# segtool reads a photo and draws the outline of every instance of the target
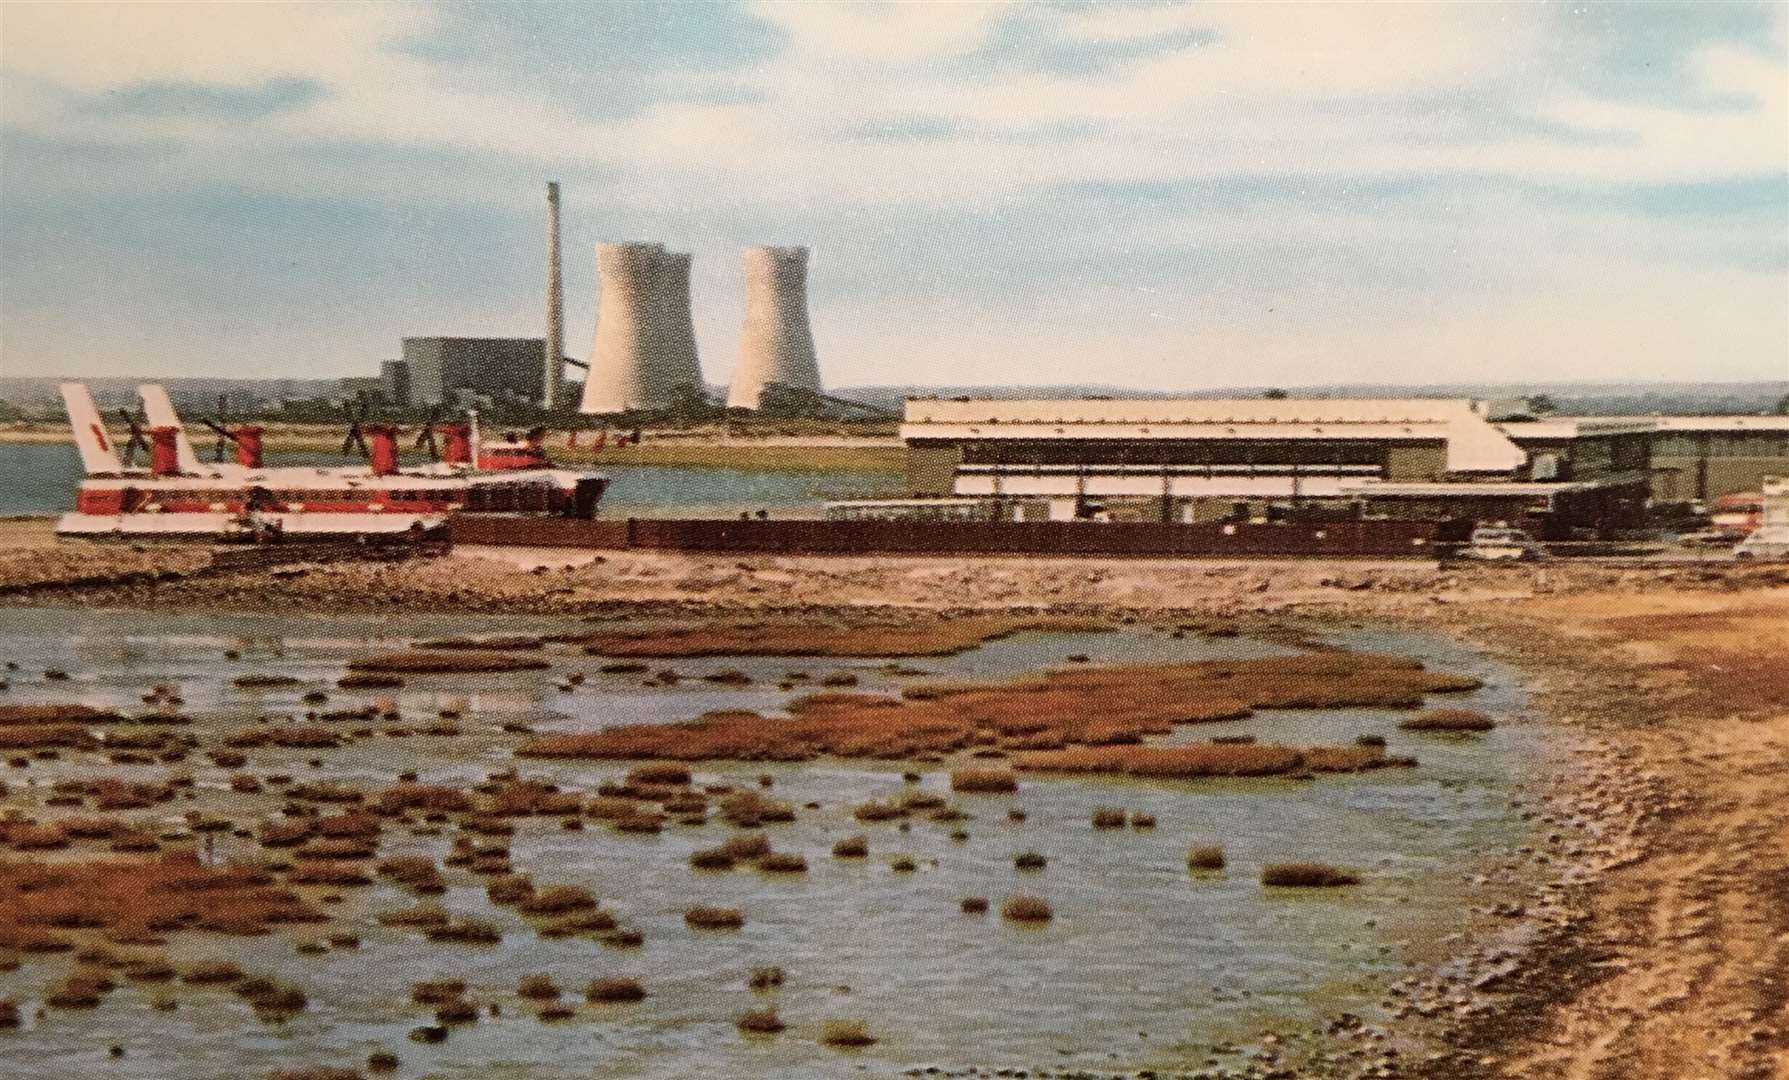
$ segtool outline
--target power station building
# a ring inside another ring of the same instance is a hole
[[[1559,419],[1494,423],[1481,404],[1465,400],[1060,400],[912,399],[900,432],[909,450],[908,486],[916,497],[985,500],[998,517],[1020,520],[1136,520],[1193,522],[1371,518],[1505,520],[1554,540],[1641,527],[1651,479],[1652,419]]]
[[[381,372],[379,378],[381,394],[385,401],[395,407],[408,408],[411,402],[411,390],[409,369],[408,364],[401,360],[386,360],[381,363]]]
[[[411,337],[402,339],[402,361],[408,376],[408,403],[414,405],[436,405],[471,395],[497,401],[512,400],[538,402],[543,394],[544,370],[542,360],[545,344],[542,338]]]

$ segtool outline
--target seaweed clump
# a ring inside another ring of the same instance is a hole
[[[1416,731],[1478,732],[1491,730],[1496,726],[1491,717],[1480,711],[1463,708],[1440,708],[1428,710],[1399,722],[1400,729]]]
[[[535,738],[517,752],[533,756],[614,759],[803,761],[823,755],[845,757],[924,758],[966,751],[1022,752],[1020,767],[1073,766],[1073,760],[1036,760],[1038,753],[1112,751],[1209,753],[1203,760],[1178,760],[1171,768],[1154,761],[1139,761],[1137,775],[1268,775],[1318,767],[1286,747],[1160,747],[1140,745],[1146,737],[1170,733],[1178,725],[1239,719],[1256,708],[1421,707],[1425,695],[1458,689],[1458,677],[1427,671],[1413,658],[1326,652],[1285,657],[1061,669],[1006,681],[910,687],[900,697],[854,692],[820,692],[792,701],[789,716],[766,716],[743,710],[719,710],[685,722],[621,725],[588,732]],[[1010,789],[1013,782],[999,770],[965,770],[952,779],[959,790]],[[1338,767],[1370,767],[1374,759],[1361,748],[1340,748],[1327,759]],[[1086,771],[1131,771],[1106,764]]]
[[[1008,920],[1023,923],[1043,923],[1053,918],[1053,910],[1046,900],[1033,896],[1023,895],[1015,895],[1008,898],[1003,904],[1001,910],[1002,917]]]
[[[1360,877],[1354,872],[1325,864],[1305,862],[1266,865],[1262,870],[1261,879],[1263,885],[1282,887],[1334,887],[1355,885],[1361,881]]]

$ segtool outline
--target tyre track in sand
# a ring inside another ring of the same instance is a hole
[[[1590,677],[1623,681],[1642,692],[1618,695],[1625,708],[1589,711],[1581,722],[1616,745],[1652,786],[1644,806],[1646,843],[1638,859],[1608,870],[1587,897],[1586,948],[1604,975],[1554,1002],[1531,1033],[1511,1033],[1512,1045],[1479,1060],[1490,1075],[1553,1080],[1626,1080],[1630,1078],[1781,1080],[1789,1074],[1789,717],[1767,688],[1761,699],[1748,693],[1758,665],[1769,675],[1789,652],[1789,600],[1778,590],[1765,610],[1735,626],[1707,597],[1624,602],[1602,597],[1592,607],[1579,598],[1541,604],[1523,616],[1552,616],[1534,632],[1568,640],[1584,655],[1614,662]],[[1600,694],[1568,691],[1562,697],[1596,700]]]

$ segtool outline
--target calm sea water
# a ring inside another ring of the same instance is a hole
[[[886,472],[811,472],[713,467],[630,465],[605,467],[613,482],[600,511],[605,516],[674,512],[704,516],[734,516],[743,510],[768,509],[782,516],[818,514],[822,503],[829,498],[869,495],[890,490],[897,478]],[[68,510],[82,471],[75,448],[68,444],[0,444],[0,514],[51,514]],[[326,452],[269,453],[269,465],[340,465],[344,459]]]
[[[177,1012],[153,1009],[155,989],[126,984],[93,1011],[35,1011],[64,958],[36,958],[0,975],[0,998],[18,1002],[25,1028],[0,1034],[0,1072],[12,1077],[117,1076],[232,1080],[305,1065],[361,1063],[372,1049],[396,1049],[408,1075],[504,1077],[513,1080],[774,1076],[810,1080],[934,1067],[1199,1068],[1217,1042],[1312,1025],[1342,1010],[1378,1021],[1385,989],[1494,896],[1471,882],[1475,871],[1534,838],[1512,803],[1546,750],[1536,727],[1518,722],[1524,695],[1509,673],[1443,641],[1355,632],[1346,645],[1420,655],[1438,667],[1484,675],[1487,688],[1454,700],[1495,713],[1506,723],[1479,739],[1422,736],[1396,729],[1400,714],[1380,710],[1264,711],[1242,722],[1182,729],[1176,739],[1245,733],[1295,743],[1344,743],[1373,732],[1420,767],[1301,781],[1128,782],[1026,776],[1016,796],[963,796],[965,839],[933,820],[866,825],[851,818],[854,803],[901,793],[903,763],[844,760],[700,767],[699,782],[756,786],[759,773],[774,777],[773,794],[802,807],[797,821],[767,829],[776,849],[806,854],[806,875],[693,872],[687,856],[727,835],[724,825],[673,826],[652,837],[521,820],[510,845],[515,868],[543,884],[582,884],[647,941],[639,950],[540,936],[512,909],[492,905],[475,875],[450,868],[443,907],[498,923],[503,941],[484,947],[433,944],[375,918],[415,901],[389,882],[344,891],[328,925],[248,939],[177,933],[164,949],[177,965],[225,955],[303,987],[312,1005],[286,1025],[261,1025],[232,994],[176,985]],[[305,691],[329,692],[333,708],[366,699],[333,686],[350,657],[440,632],[565,630],[570,626],[526,620],[458,620],[0,608],[0,656],[16,662],[9,701],[81,701],[136,711],[149,685],[176,683],[205,744],[269,715],[302,713]],[[461,738],[367,736],[333,751],[254,749],[247,768],[380,789],[411,768],[426,782],[468,784],[507,767],[586,793],[623,772],[624,762],[515,760],[503,721],[559,732],[689,717],[717,708],[783,711],[792,696],[773,687],[785,671],[852,671],[871,692],[903,684],[874,660],[833,662],[784,657],[672,661],[688,676],[737,667],[753,676],[752,686],[641,686],[637,676],[598,672],[599,658],[559,653],[552,672],[415,678],[391,696],[407,718],[429,718],[446,705],[465,714]],[[1142,629],[1117,634],[1024,634],[919,666],[945,677],[1012,675],[1081,652],[1102,663],[1280,652],[1249,640],[1180,640]],[[194,755],[178,767],[194,778],[193,799],[128,815],[157,830],[178,829],[189,809],[250,823],[279,813],[279,797],[230,792],[227,770]],[[515,993],[518,978],[544,972],[575,994],[594,976],[637,976],[651,996],[625,1007],[580,1005],[575,1020],[543,1025]],[[7,805],[44,817],[53,781],[107,775],[146,780],[169,770],[71,753],[10,775]],[[408,998],[414,980],[463,977],[471,1000],[504,1007],[434,1047],[406,1039],[431,1013]],[[1322,895],[1270,896],[1257,883],[1260,864],[1295,857],[1360,867],[1363,885]],[[957,912],[961,896],[1044,895],[1058,916],[1040,929]],[[739,906],[749,919],[738,933],[691,932],[681,918],[690,903]],[[445,855],[451,835],[388,825],[379,854]],[[833,1018],[863,1020],[881,1041],[853,1055],[819,1045],[820,1025]],[[1097,834],[1088,823],[1097,804],[1155,813],[1156,830]],[[746,1038],[732,1024],[741,1011],[775,1004],[790,1030],[774,1038]],[[1189,876],[1182,862],[1191,843],[1223,843],[1232,866],[1222,874]],[[292,940],[344,930],[361,934],[361,948],[301,956]],[[243,691],[231,677],[246,669],[294,675],[291,688]],[[771,963],[787,969],[787,984],[771,995],[749,991],[748,972]],[[868,860],[829,858],[834,841],[860,831],[871,838]],[[252,840],[221,834],[220,857],[262,857]],[[1012,855],[1032,849],[1050,857],[1043,872],[1016,872]],[[924,766],[921,787],[948,795],[946,766]],[[895,853],[912,854],[918,873],[891,872]],[[589,675],[572,693],[555,688],[571,669]],[[71,682],[44,682],[49,667],[70,672]]]

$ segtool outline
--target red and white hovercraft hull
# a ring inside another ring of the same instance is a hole
[[[69,538],[150,540],[155,539],[256,542],[285,539],[409,538],[436,535],[447,525],[448,515],[345,513],[179,513],[175,514],[137,513],[106,516],[71,512],[58,518],[56,532]]]
[[[149,428],[150,468],[134,468],[121,465],[85,385],[73,383],[61,387],[87,475],[77,489],[75,510],[58,519],[57,533],[71,538],[266,541],[282,539],[404,539],[438,534],[456,513],[592,516],[608,484],[604,475],[552,467],[536,440],[494,443],[474,470],[464,425],[449,429],[449,460],[407,469],[398,468],[395,426],[369,425],[371,465],[362,468],[266,467],[259,462],[259,429],[238,441],[238,463],[200,463],[161,386],[140,387]]]

